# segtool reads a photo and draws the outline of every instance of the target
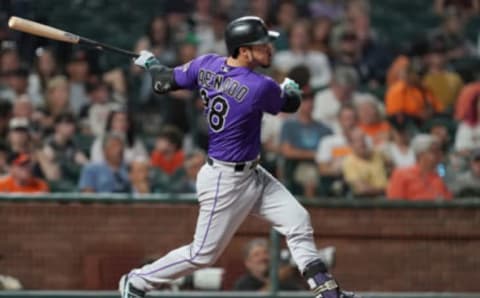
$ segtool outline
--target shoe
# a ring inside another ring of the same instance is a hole
[[[134,287],[130,284],[129,279],[127,274],[126,274],[121,277],[121,278],[119,282],[119,287],[118,289],[122,298],[141,298],[145,297],[145,292],[138,289]]]

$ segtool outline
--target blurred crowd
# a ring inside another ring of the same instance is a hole
[[[280,82],[287,76],[299,83],[304,95],[299,111],[293,115],[265,115],[262,128],[262,164],[294,193],[312,199],[325,197],[364,198],[386,197],[390,199],[435,200],[480,194],[480,49],[465,35],[465,25],[480,12],[479,1],[432,1],[430,13],[439,15],[438,26],[410,40],[400,40],[401,47],[393,47],[371,23],[372,0],[321,0],[315,1],[271,0],[240,1],[216,0],[167,1],[164,12],[151,18],[144,33],[132,47],[132,51],[150,50],[167,66],[181,65],[200,55],[211,52],[226,55],[223,34],[226,24],[236,16],[258,15],[282,35],[276,42],[272,67],[263,71]],[[206,124],[203,118],[203,104],[199,94],[184,89],[161,96],[152,92],[150,75],[134,65],[102,69],[95,51],[79,47],[66,49],[51,41],[37,47],[24,35],[15,34],[3,27],[0,33],[0,176],[0,192],[101,192],[141,194],[154,193],[195,193],[196,174],[205,162],[208,145]]]

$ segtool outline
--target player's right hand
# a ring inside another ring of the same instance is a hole
[[[144,50],[143,49],[140,53],[140,55],[134,60],[134,64],[139,66],[145,69],[149,69],[152,65],[159,64],[160,64],[156,57],[155,58],[154,54],[148,51]]]

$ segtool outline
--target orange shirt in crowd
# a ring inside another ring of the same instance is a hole
[[[159,152],[155,151],[152,152],[151,157],[151,165],[159,168],[166,173],[170,175],[183,166],[184,160],[184,151],[180,150],[175,153],[171,159],[166,159],[164,155]]]
[[[370,137],[373,142],[374,145],[378,145],[381,144],[387,140],[388,140],[389,135],[391,128],[388,122],[385,121],[373,124],[360,124],[358,125],[361,130],[367,135]]]
[[[390,179],[387,189],[387,195],[388,199],[426,200],[435,200],[439,198],[447,199],[451,199],[452,195],[439,175],[435,172],[425,175],[420,172],[418,165],[404,168],[399,168],[394,171]]]
[[[386,75],[386,79],[387,87],[391,86],[395,83],[405,78],[405,76],[409,63],[409,59],[407,56],[401,55],[396,58],[391,65],[388,70]]]
[[[480,95],[480,82],[475,82],[464,86],[461,91],[456,102],[455,111],[455,119],[461,122],[465,118],[469,109],[471,109],[473,100]]]
[[[0,193],[37,193],[48,192],[49,188],[45,181],[37,178],[31,178],[30,182],[24,185],[20,185],[9,175],[0,178]]]
[[[398,81],[389,88],[386,95],[386,111],[387,115],[392,115],[400,113],[415,117],[422,118],[423,113],[430,107],[436,112],[440,112],[443,108],[441,102],[428,90],[422,91],[416,87],[407,85],[407,83],[403,81]]]

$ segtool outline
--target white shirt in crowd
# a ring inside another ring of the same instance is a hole
[[[321,122],[326,125],[330,128],[336,133],[340,133],[340,128],[338,122],[338,113],[341,107],[341,102],[336,97],[330,87],[322,91],[317,92],[314,98],[314,105],[313,109],[312,116],[315,120]],[[355,92],[352,95],[352,103],[356,102],[361,97],[361,93]]]
[[[316,154],[315,159],[317,163],[324,163],[329,162],[336,159],[343,159],[342,153],[346,150],[345,148],[349,147],[347,140],[343,134],[335,134],[329,135],[324,137],[319,143]]]
[[[287,50],[278,52],[274,57],[273,62],[274,67],[284,73],[287,73],[296,66],[303,65],[307,66],[311,75],[310,84],[314,89],[323,87],[329,84],[331,79],[331,71],[327,56],[323,53],[310,51],[305,54],[297,54]]]
[[[382,151],[385,155],[393,164],[395,168],[400,168],[412,166],[415,164],[416,160],[415,155],[412,149],[412,148],[409,147],[407,151],[403,152],[400,150],[398,146],[394,143],[391,142],[386,144],[383,146]]]
[[[124,151],[124,162],[128,164],[135,160],[142,159],[149,160],[148,154],[142,141],[136,138],[132,147],[126,147]],[[104,161],[103,146],[103,137],[97,137],[91,147],[90,158],[91,162],[100,162]]]
[[[472,150],[480,147],[480,123],[475,126],[471,126],[463,121],[458,127],[456,134],[455,141],[455,150],[457,151],[468,150]]]

